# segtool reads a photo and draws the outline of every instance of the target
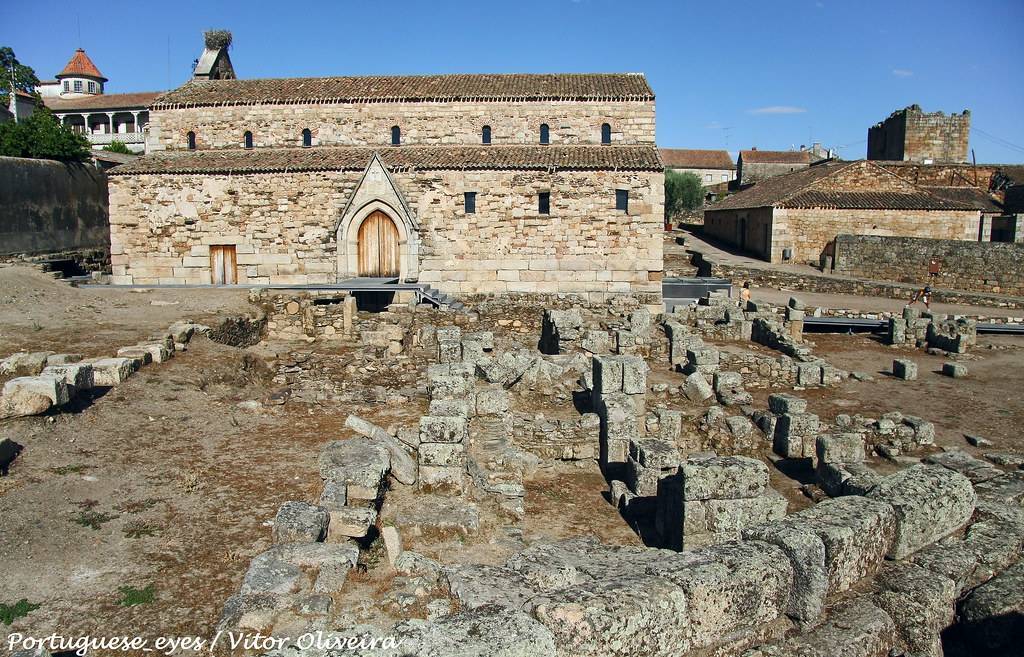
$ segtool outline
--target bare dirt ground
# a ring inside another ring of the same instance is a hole
[[[1019,392],[1024,388],[1024,337],[1000,336],[979,336],[978,344],[961,362],[968,368],[969,376],[960,380],[941,375],[941,366],[948,358],[930,355],[921,350],[897,349],[883,344],[875,337],[864,335],[835,335],[817,334],[807,337],[815,343],[815,352],[839,368],[866,372],[874,377],[874,381],[860,382],[850,379],[835,390],[818,390],[801,393],[810,400],[810,410],[830,420],[840,413],[877,417],[886,412],[895,411],[919,416],[936,424],[936,445],[943,447],[960,447],[980,457],[982,452],[1003,450],[1024,451],[1024,437],[1020,430],[1024,417],[1024,400]],[[919,364],[918,380],[904,381],[890,376],[893,358],[908,358]],[[978,435],[991,440],[995,446],[978,450],[966,442],[964,434]]]
[[[217,315],[248,312],[247,289],[146,289],[130,290],[108,287],[74,288],[30,267],[19,265],[0,265],[0,357],[19,351],[74,351],[89,356],[113,355],[116,347],[132,344],[184,317],[203,324]]]

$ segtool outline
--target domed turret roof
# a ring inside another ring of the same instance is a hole
[[[58,80],[64,77],[74,77],[79,76],[93,78],[105,82],[107,81],[83,49],[78,48],[72,58],[60,73],[55,76]]]

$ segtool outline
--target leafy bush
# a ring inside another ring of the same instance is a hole
[[[102,149],[104,151],[123,154],[132,154],[128,147],[122,142],[118,140],[112,140],[110,144],[106,146]]]
[[[25,616],[32,611],[39,608],[40,604],[33,604],[28,602],[26,598],[23,598],[13,605],[4,604],[0,604],[0,621],[7,625],[11,625],[15,619]]]
[[[691,172],[679,172],[669,169],[665,169],[665,214],[667,219],[683,212],[700,208],[704,202],[705,192],[700,177]]]
[[[0,156],[47,159],[63,161],[86,161],[90,159],[91,149],[89,141],[82,135],[61,124],[47,108],[37,107],[29,117],[19,122],[8,122],[0,124]]]
[[[118,587],[118,591],[121,593],[122,597],[118,604],[124,607],[128,607],[152,602],[155,596],[155,586],[149,585],[141,590],[131,586],[124,586]]]

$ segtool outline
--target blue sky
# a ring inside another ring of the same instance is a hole
[[[1024,56],[1024,0],[900,0],[763,0],[759,2],[616,2],[612,0],[521,0],[513,2],[404,1],[266,2],[192,2],[94,2],[3,0],[0,4],[0,45],[8,45],[43,78],[53,77],[81,44],[109,80],[108,92],[159,90],[183,83],[200,52],[202,30],[224,26],[235,34],[232,58],[239,77],[269,77],[466,72],[645,72],[656,93],[658,143],[663,147],[785,149],[818,140],[848,158],[864,157],[867,127],[915,101],[927,111],[972,111],[971,145],[979,162],[1024,162],[1024,84],[1014,77]]]

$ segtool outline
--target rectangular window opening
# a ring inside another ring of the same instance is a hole
[[[476,192],[464,192],[464,210],[466,214],[472,214],[476,212]]]
[[[615,194],[616,200],[616,210],[628,212],[628,206],[629,190],[617,189]]]
[[[538,213],[542,215],[550,215],[550,192],[540,192],[538,196]]]

